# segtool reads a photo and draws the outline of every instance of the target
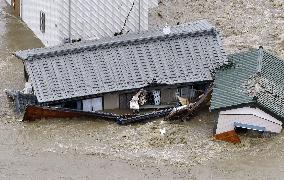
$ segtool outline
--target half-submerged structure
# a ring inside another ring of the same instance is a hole
[[[236,143],[241,142],[235,131],[236,128],[242,128],[271,133],[280,133],[282,128],[282,121],[284,117],[284,61],[260,47],[260,49],[252,49],[248,51],[235,54],[228,56],[229,65],[223,67],[216,75],[211,103],[211,110],[219,112],[218,120],[216,121],[215,134],[215,139]]]
[[[131,105],[136,110],[151,108],[156,109],[171,107],[175,106],[178,101],[177,96],[187,98],[192,101],[205,91],[209,84],[213,82],[213,75],[214,71],[227,63],[227,57],[224,51],[221,40],[216,29],[205,20],[202,20],[188,24],[172,27],[168,27],[155,31],[146,31],[142,33],[125,35],[112,38],[102,39],[94,41],[88,41],[46,48],[36,49],[17,52],[16,56],[24,62],[26,74],[26,80],[32,85],[32,92],[38,101],[37,105],[71,109],[79,111],[92,112],[113,109],[129,109]]]

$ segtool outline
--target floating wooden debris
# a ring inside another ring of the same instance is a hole
[[[238,138],[238,134],[234,131],[236,130],[232,130],[232,131],[225,132],[220,134],[217,134],[214,136],[215,140],[219,140],[229,142],[236,144],[241,142],[239,136]]]
[[[173,108],[173,109],[170,113],[165,119],[168,120],[175,120],[179,119],[182,120],[186,119],[190,117],[196,112],[204,105],[209,102],[213,88],[213,84],[211,84],[203,94],[199,96],[197,100],[193,103],[189,103],[188,105],[184,105],[179,107]]]
[[[60,108],[44,107],[33,105],[28,105],[26,108],[26,110],[24,116],[23,121],[33,121],[39,119],[43,119],[66,118],[85,117],[95,118],[99,118],[112,120],[116,121],[121,116],[112,113],[102,112],[87,112],[69,109]]]
[[[172,110],[171,108],[169,109],[165,109],[148,113],[147,113],[140,115],[118,115],[113,113],[103,112],[87,112],[69,109],[60,108],[44,107],[33,105],[28,105],[25,112],[24,116],[23,121],[33,121],[39,119],[55,119],[60,118],[64,119],[68,118],[85,117],[100,119],[104,119],[114,121],[121,125],[125,125],[131,123],[140,122],[158,118],[163,117],[169,114]]]

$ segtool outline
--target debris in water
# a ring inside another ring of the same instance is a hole
[[[163,137],[166,132],[166,128],[162,128],[161,130],[160,128],[160,132]]]

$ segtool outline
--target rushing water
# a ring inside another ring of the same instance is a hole
[[[45,120],[28,123],[21,122],[21,117],[13,112],[12,104],[8,101],[4,92],[5,89],[12,89],[21,90],[24,86],[23,63],[12,54],[16,51],[44,46],[27,27],[23,22],[14,16],[10,8],[4,0],[0,0],[0,179],[124,179],[128,178],[133,179],[142,179],[153,176],[162,177],[167,177],[159,172],[161,170],[143,169],[135,168],[134,164],[129,165],[126,161],[119,160],[114,156],[107,156],[111,154],[117,154],[119,143],[116,133],[124,130],[116,124],[104,121],[88,119],[61,120],[45,121]],[[112,148],[112,142],[116,148]]]
[[[0,114],[4,112],[7,108],[7,103],[6,98],[3,92],[5,88],[6,89],[22,89],[24,84],[23,71],[23,66],[21,61],[14,57],[12,53],[18,50],[27,49],[37,47],[41,47],[42,45],[41,43],[27,27],[18,19],[12,14],[11,9],[7,7],[7,3],[3,0],[1,0],[0,3]]]
[[[12,108],[4,93],[4,89],[22,89],[24,85],[23,66],[22,62],[13,56],[14,51],[38,47],[43,45],[19,19],[14,16],[4,0],[0,0],[0,179],[146,179],[170,179],[174,178],[191,179],[234,179],[250,179],[250,174],[258,179],[265,177],[272,177],[272,179],[280,179],[284,175],[283,170],[284,140],[284,134],[269,138],[258,139],[241,136],[242,142],[239,146],[212,141],[213,116],[208,111],[203,111],[189,122],[166,122],[159,120],[153,122],[128,126],[119,126],[115,123],[92,119],[54,120],[42,120],[30,123],[20,122],[21,117],[13,113]],[[259,164],[268,164],[259,171]],[[161,134],[160,129],[165,130],[165,135]],[[199,164],[208,164],[201,168]],[[189,171],[195,166],[192,172]],[[222,158],[223,162],[219,163]]]
[[[66,121],[67,122],[56,121],[49,123],[43,121],[35,124],[26,124],[19,121],[18,115],[14,114],[4,92],[5,89],[16,89],[21,90],[24,86],[23,63],[13,56],[13,52],[31,48],[42,47],[42,44],[27,27],[23,22],[14,16],[10,8],[4,0],[0,0],[0,179],[92,179],[96,178],[103,179],[108,172],[113,171],[108,177],[124,177],[121,171],[126,169],[129,173],[129,177],[137,177],[142,179],[143,174],[133,170],[130,166],[123,162],[114,162],[107,160],[100,159],[87,155],[76,156],[76,149],[80,143],[73,145],[72,140],[76,139],[76,133],[87,133],[91,129],[95,129],[106,122],[92,123],[88,121]],[[63,154],[66,148],[73,152]],[[69,129],[71,129],[71,133],[67,134]],[[77,128],[87,132],[81,132]]]

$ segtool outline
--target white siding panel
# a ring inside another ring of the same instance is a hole
[[[58,31],[59,19],[59,2],[61,1],[51,0],[22,0],[22,19],[41,41],[47,46],[52,46],[61,43],[58,37],[59,37]],[[40,11],[44,11],[46,18],[46,30],[44,34],[40,30]]]
[[[71,39],[76,39],[80,38],[84,40],[90,40],[109,36],[113,36],[115,32],[120,32],[123,27],[126,18],[132,6],[133,2],[135,3],[132,11],[130,14],[126,24],[125,32],[134,32],[139,30],[139,13],[141,18],[140,25],[140,30],[148,30],[148,0],[140,0],[140,14],[139,11],[139,0],[71,0]],[[41,41],[47,46],[51,46],[61,44],[65,38],[69,38],[69,0],[22,0],[23,10],[22,19]],[[40,23],[39,19],[41,10],[45,12],[46,16],[46,32],[43,34],[40,30]]]
[[[98,97],[100,98],[96,98],[84,100],[82,101],[83,105],[83,111],[88,112],[100,111],[103,110],[102,102],[102,100],[103,102],[102,97]]]
[[[149,0],[149,8],[153,8],[158,7],[158,0]]]
[[[123,27],[126,18],[131,9],[133,2],[135,3],[133,9],[128,18],[125,30],[125,32],[129,31],[134,32],[139,30],[139,0],[92,0],[88,1],[82,0],[78,0],[76,1],[72,1],[71,6],[71,12],[72,16],[71,21],[71,32],[72,36],[71,39],[76,39],[81,38],[85,40],[95,39],[108,36],[113,36],[115,32],[120,32]],[[141,30],[148,30],[148,0],[141,0],[141,7],[140,11],[141,23]],[[63,24],[68,24],[68,18],[63,18]],[[65,0],[64,6],[67,7],[68,1],[69,0]],[[64,14],[69,14],[65,12],[67,8],[64,8]],[[65,32],[65,36],[68,37],[67,35]]]
[[[92,99],[93,112],[94,111],[99,111],[103,110],[103,102],[102,97],[98,97],[100,98],[96,98]]]
[[[224,115],[227,114],[227,115],[232,114],[251,114],[256,116],[259,117],[266,119],[275,123],[280,123],[281,126],[282,124],[283,123],[277,120],[277,119],[266,113],[258,108],[244,107],[243,108],[239,108],[225,111],[220,112],[220,114]]]
[[[261,127],[265,127],[267,131],[275,133],[280,133],[282,129],[282,122],[279,121],[274,118],[268,114],[264,112],[259,109],[255,109],[255,111],[252,107],[249,112],[245,110],[250,110],[247,108],[240,108],[238,109],[231,110],[227,111],[224,111],[220,112],[217,125],[216,134],[218,134],[234,130],[234,123],[237,122],[244,124],[252,125]]]

